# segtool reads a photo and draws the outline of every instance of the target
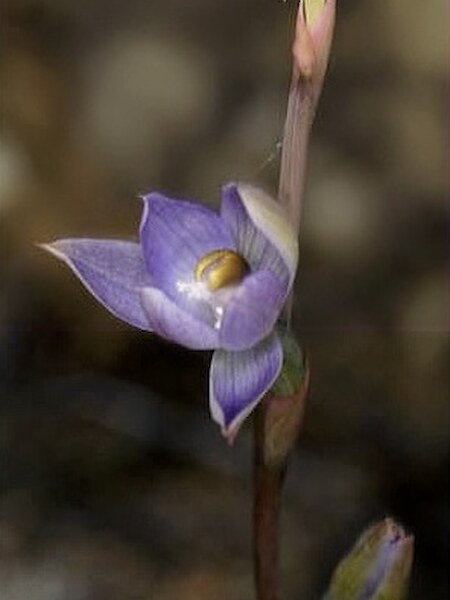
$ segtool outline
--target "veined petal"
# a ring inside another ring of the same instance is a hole
[[[222,196],[221,215],[235,237],[238,251],[243,254],[249,262],[253,269],[265,268],[269,269],[291,285],[294,279],[298,260],[298,246],[297,237],[293,228],[287,219],[283,207],[262,190],[249,184],[229,184],[223,188]]]
[[[209,306],[197,295],[189,292],[195,288],[194,270],[199,259],[207,253],[217,249],[235,249],[233,238],[219,215],[210,209],[190,202],[171,199],[156,192],[143,196],[144,210],[140,228],[140,237],[147,266],[152,278],[152,283],[178,304],[197,317],[212,324],[213,316]]]
[[[145,311],[152,330],[162,337],[179,344],[192,349],[213,349],[218,347],[218,331],[206,323],[200,320],[180,307],[159,289],[151,287],[146,287],[141,292],[142,305]]]
[[[141,247],[138,243],[114,240],[90,239],[64,239],[48,244],[41,244],[42,248],[48,251],[67,264],[87,288],[108,310],[121,319],[143,330],[151,330],[140,300],[140,289],[148,285],[150,280],[145,264]]]
[[[280,341],[276,333],[273,333],[257,345],[247,350],[240,352],[230,352],[223,350],[215,350],[213,357],[210,372],[210,408],[213,419],[221,426],[223,434],[227,436],[229,440],[233,439],[242,423],[263,396],[272,386],[279,374],[282,366],[283,354]]]
[[[227,350],[244,350],[254,345],[270,333],[274,326],[281,311],[286,295],[286,286],[281,284],[277,277],[267,270],[262,270],[254,273],[244,279],[233,294],[224,309],[222,320],[220,326],[220,346]]]

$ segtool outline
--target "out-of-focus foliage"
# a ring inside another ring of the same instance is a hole
[[[289,50],[294,4],[271,0],[193,0],[107,2],[103,0],[4,0],[1,8],[0,93],[0,393],[0,585],[3,600],[191,599],[228,598],[247,600],[251,596],[250,495],[250,434],[229,451],[209,421],[207,407],[207,359],[127,328],[102,311],[65,271],[41,254],[33,244],[67,236],[132,237],[140,215],[136,194],[157,188],[175,196],[216,199],[220,184],[234,179],[252,180],[276,190],[277,158],[290,70]],[[390,512],[415,533],[417,548],[410,598],[438,600],[447,596],[448,519],[448,357],[446,210],[448,191],[445,114],[448,67],[448,18],[442,1],[430,0],[413,11],[410,1],[380,2],[349,0],[339,3],[332,58],[313,133],[303,224],[294,324],[310,358],[312,378],[303,436],[287,484],[283,543],[286,598],[315,598],[325,589],[334,565],[366,524]]]

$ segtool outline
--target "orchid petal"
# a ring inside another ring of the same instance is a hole
[[[220,327],[220,346],[227,350],[243,350],[252,346],[268,335],[274,326],[280,313],[285,299],[286,287],[281,284],[277,277],[267,270],[261,270],[245,278],[243,282],[237,287],[231,298],[225,306]]]
[[[152,193],[143,197],[145,206],[140,229],[140,237],[148,270],[152,276],[152,283],[178,304],[199,318],[213,324],[213,315],[209,306],[196,295],[194,270],[199,259],[209,252],[218,249],[235,249],[233,238],[219,215],[207,208],[190,202],[171,199],[157,193]]]
[[[276,333],[272,333],[257,345],[247,350],[240,352],[230,352],[223,350],[215,350],[213,357],[210,372],[210,408],[213,419],[221,426],[223,432],[229,439],[233,439],[242,423],[259,401],[271,387],[279,375],[283,360],[283,354],[280,341]]]
[[[67,264],[92,294],[113,314],[123,320],[143,330],[151,330],[140,300],[140,289],[149,284],[149,278],[143,257],[142,249],[139,244],[125,241],[94,239],[64,239],[48,244],[44,244],[40,246]]]
[[[291,285],[294,279],[298,260],[298,244],[296,235],[281,205],[260,189],[248,184],[240,183],[238,184],[229,184],[223,188],[222,195],[221,216],[232,232],[236,240],[238,251],[245,256],[253,269],[267,268]]]
[[[141,296],[142,305],[145,311],[152,330],[161,336],[171,341],[192,349],[213,349],[218,347],[218,334],[217,330],[202,321],[197,319],[192,315],[180,307],[159,289],[151,287],[142,289]]]

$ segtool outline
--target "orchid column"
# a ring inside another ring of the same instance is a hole
[[[309,378],[308,364],[291,335],[286,331],[284,337],[284,362],[282,374],[272,391],[259,405],[256,416],[255,447],[254,547],[255,561],[255,581],[258,600],[280,600],[279,553],[279,518],[282,485],[288,460],[301,426]],[[278,199],[298,235],[300,226],[302,202],[309,137],[327,66],[334,26],[335,0],[301,0],[298,9],[293,46],[293,66],[284,131],[280,172]],[[286,322],[289,328],[292,299],[288,299],[284,312]]]

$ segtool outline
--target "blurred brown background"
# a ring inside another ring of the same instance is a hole
[[[248,426],[230,451],[207,415],[207,355],[186,351],[124,326],[100,308],[68,271],[33,246],[66,235],[135,237],[140,208],[136,195],[152,188],[217,204],[219,185],[232,179],[249,179],[276,190],[278,154],[290,68],[289,40],[295,4],[268,0],[127,0],[3,0],[1,10],[0,261],[0,595],[2,600],[249,600],[252,596],[250,525],[251,495],[251,431]],[[319,598],[339,557],[368,523],[391,513],[417,536],[411,599],[438,600],[447,598],[449,417],[448,410],[448,137],[446,113],[448,98],[448,9],[443,2],[340,0],[332,60],[314,130],[309,166],[296,294],[295,326],[313,365],[312,385],[305,427],[286,485],[283,543],[286,600]]]

